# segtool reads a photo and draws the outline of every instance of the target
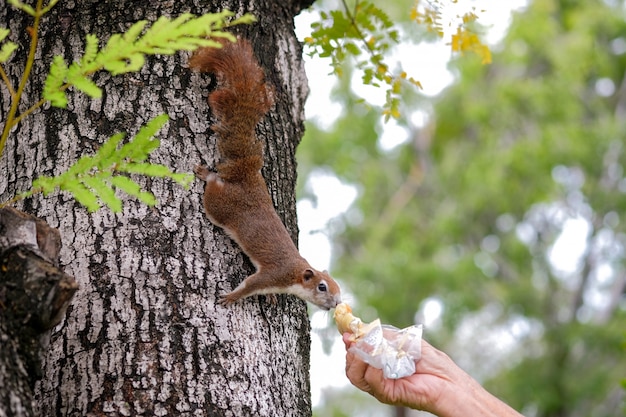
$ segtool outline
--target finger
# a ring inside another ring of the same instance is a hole
[[[353,385],[362,390],[369,393],[371,390],[371,388],[364,377],[369,366],[359,358],[352,352],[348,352],[346,356],[346,375],[347,377]]]
[[[346,350],[351,346],[352,342],[350,339],[351,335],[351,334],[347,332],[342,335],[342,338],[346,348]]]

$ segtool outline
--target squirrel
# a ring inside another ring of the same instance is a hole
[[[219,300],[220,304],[227,305],[252,295],[286,293],[295,295],[326,310],[336,307],[341,301],[340,287],[328,273],[316,270],[302,257],[276,212],[266,184],[260,171],[264,163],[263,154],[263,142],[256,137],[255,127],[273,105],[273,89],[265,82],[265,75],[255,58],[250,42],[238,37],[237,42],[221,41],[221,48],[206,47],[198,49],[189,60],[189,67],[194,70],[214,73],[218,81],[218,88],[209,94],[208,101],[211,110],[218,121],[211,128],[218,135],[217,146],[221,159],[216,168],[217,172],[211,172],[206,166],[196,165],[193,170],[199,179],[206,181],[203,201],[206,214],[210,221],[224,230],[239,245],[255,266],[256,272],[248,277],[231,292],[224,295]]]

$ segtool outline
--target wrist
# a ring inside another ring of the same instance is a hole
[[[432,405],[432,410],[427,410],[441,417],[523,417],[523,416],[486,390],[475,380],[470,376],[459,369],[459,374],[451,381]]]

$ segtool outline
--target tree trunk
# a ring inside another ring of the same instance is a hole
[[[74,276],[80,287],[62,323],[52,332],[48,349],[43,354],[43,377],[36,385],[36,402],[40,415],[125,415],[306,416],[311,414],[309,375],[309,325],[305,303],[292,296],[279,296],[276,305],[261,297],[252,297],[225,308],[216,303],[217,296],[232,289],[254,269],[233,241],[206,219],[201,205],[202,185],[198,181],[187,191],[167,180],[136,180],[156,195],[160,203],[152,209],[132,199],[125,199],[122,214],[113,214],[106,209],[90,214],[64,193],[26,199],[19,208],[42,218],[60,231],[63,243],[59,261],[67,274]],[[47,108],[28,117],[13,131],[0,164],[0,202],[29,187],[35,176],[60,174],[82,155],[90,154],[113,133],[126,132],[132,137],[141,125],[158,114],[167,113],[171,120],[158,135],[161,145],[150,161],[167,165],[177,172],[190,172],[194,164],[204,162],[213,167],[218,158],[210,125],[210,113],[206,100],[212,77],[186,70],[187,54],[149,58],[141,72],[115,77],[100,72],[93,79],[105,90],[102,99],[94,100],[70,90],[68,109]],[[43,19],[39,52],[21,112],[38,100],[51,58],[61,53],[70,62],[81,57],[86,33],[96,33],[102,44],[114,33],[122,32],[137,20],[155,21],[159,15],[176,16],[185,12],[200,14],[228,8],[238,13],[249,11],[256,15],[258,23],[237,30],[250,39],[275,91],[276,106],[257,130],[266,141],[264,174],[276,207],[294,240],[297,235],[295,212],[295,148],[303,132],[303,109],[307,88],[300,47],[293,32],[293,18],[303,5],[295,1],[179,1],[175,2],[99,1],[61,1]],[[23,46],[5,67],[15,85],[21,72],[28,38],[27,28],[33,21],[1,2],[0,21],[9,22],[13,39]],[[6,89],[2,90],[1,112],[4,120],[8,107]]]
[[[34,408],[32,387],[41,375],[40,353],[42,349],[42,334],[60,322],[71,299],[77,288],[76,281],[58,268],[58,258],[60,247],[60,237],[58,231],[49,227],[44,221],[8,207],[0,209],[0,385],[0,416],[33,416]]]

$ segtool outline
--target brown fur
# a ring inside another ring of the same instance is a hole
[[[223,296],[221,302],[228,304],[255,294],[288,293],[294,294],[325,309],[333,308],[341,301],[339,285],[326,273],[313,269],[300,254],[274,209],[266,184],[260,172],[263,162],[263,143],[256,137],[255,128],[273,104],[272,90],[266,84],[264,75],[255,58],[250,44],[241,38],[235,43],[224,41],[222,48],[202,48],[193,55],[188,63],[191,69],[216,73],[219,87],[207,97],[211,108],[218,121],[212,128],[218,135],[218,148],[222,160],[217,167],[217,173],[210,172],[206,166],[195,167],[196,176],[205,181],[204,206],[209,219],[228,233],[251,259],[257,269],[256,273],[248,277],[233,291]]]

